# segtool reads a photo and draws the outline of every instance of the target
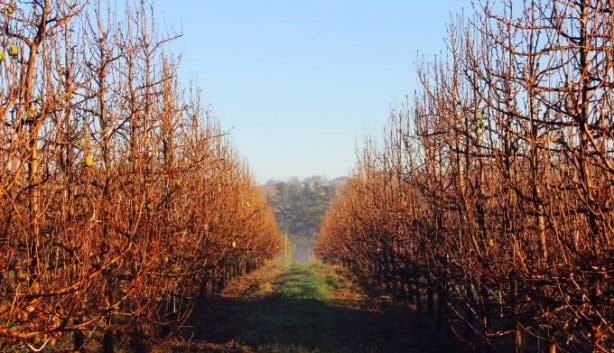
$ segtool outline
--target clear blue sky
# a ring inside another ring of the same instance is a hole
[[[155,0],[157,16],[184,36],[173,45],[182,53],[181,75],[184,81],[194,77],[204,93],[204,101],[212,105],[215,116],[226,130],[230,130],[234,144],[246,159],[258,182],[295,176],[325,175],[330,178],[349,174],[354,164],[356,147],[367,134],[379,134],[385,125],[391,104],[401,101],[416,88],[415,62],[419,52],[429,57],[443,49],[446,25],[461,6],[469,7],[469,1],[438,0],[422,1],[396,0],[371,1],[357,0],[250,1],[216,0]]]

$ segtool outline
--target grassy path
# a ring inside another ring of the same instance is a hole
[[[195,314],[195,322],[201,339],[207,342],[193,347],[189,351],[220,352],[339,353],[355,353],[450,352],[455,350],[449,339],[435,335],[429,326],[416,318],[415,313],[404,307],[368,300],[355,285],[346,279],[335,269],[322,264],[284,266],[274,263],[261,270],[230,284],[221,299]]]

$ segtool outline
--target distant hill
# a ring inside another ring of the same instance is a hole
[[[349,178],[350,177],[338,177],[329,182],[337,187],[341,187],[343,186],[348,182]]]
[[[348,178],[341,177],[330,180],[322,176],[312,176],[301,180],[297,178],[291,178],[286,181],[272,180],[260,187],[268,202],[272,208],[281,231],[288,235],[293,247],[293,260],[299,262],[309,262],[312,258],[312,247],[321,222],[329,203],[334,197],[338,189],[346,183]]]

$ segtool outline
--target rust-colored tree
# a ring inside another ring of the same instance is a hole
[[[427,311],[449,321],[453,332],[466,342],[497,349],[510,339],[516,352],[526,352],[528,340],[539,343],[550,353],[565,351],[609,352],[613,344],[612,320],[614,225],[612,82],[612,1],[534,1],[521,2],[505,1],[494,4],[484,1],[469,20],[460,18],[450,27],[446,55],[418,67],[421,86],[409,111],[391,121],[382,149],[369,142],[363,153],[352,181],[331,207],[321,229],[316,251],[323,260],[343,263],[361,279],[402,300],[413,300],[421,309],[421,299],[426,298]]]
[[[35,351],[60,342],[82,352],[98,345],[103,352],[112,353],[117,345],[131,346],[134,352],[147,352],[149,344],[172,334],[186,321],[199,297],[216,294],[225,280],[255,268],[279,250],[280,238],[270,210],[220,128],[203,111],[198,94],[186,95],[177,77],[177,59],[168,56],[168,45],[176,36],[159,34],[146,1],[126,8],[123,17],[102,1],[48,1],[0,2],[1,38],[0,63],[0,350],[23,345]]]

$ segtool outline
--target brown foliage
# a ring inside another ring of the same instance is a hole
[[[0,1],[1,45],[0,86],[0,349],[24,343],[34,350],[74,333],[74,349],[82,349],[85,330],[103,332],[103,350],[111,353],[114,338],[129,334],[135,347],[169,334],[186,320],[197,300],[220,290],[225,279],[250,270],[276,254],[281,242],[271,211],[219,127],[204,114],[197,94],[187,95],[177,81],[176,60],[165,53],[173,36],[160,37],[144,3],[128,9],[123,17],[101,4],[79,1],[47,0],[21,3]]]
[[[394,112],[383,147],[367,144],[352,181],[328,212],[318,240],[317,252],[324,260],[343,264],[366,281],[401,299],[428,297],[430,311],[433,297],[440,300],[440,318],[447,317],[455,333],[468,342],[492,343],[505,336],[515,337],[517,351],[521,351],[525,335],[546,341],[551,350],[609,352],[614,344],[613,323],[614,196],[613,73],[612,2],[598,0],[569,2],[543,0],[517,4],[507,0],[496,6],[485,1],[470,20],[460,19],[449,30],[449,46],[445,57],[421,64],[418,73],[423,88],[403,112]]]

